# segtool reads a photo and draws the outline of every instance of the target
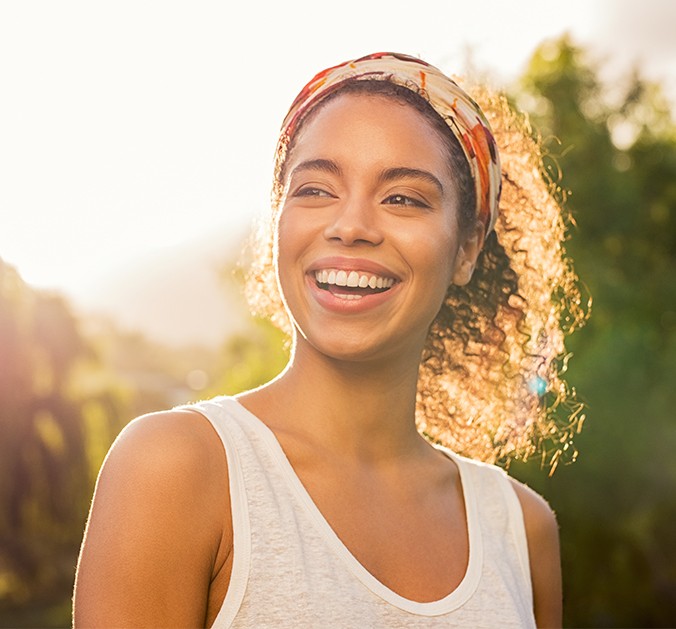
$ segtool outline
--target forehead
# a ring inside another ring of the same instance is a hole
[[[375,158],[379,152],[389,154],[394,159],[427,163],[428,167],[434,163],[437,169],[447,170],[449,165],[449,152],[445,140],[431,122],[413,106],[394,97],[379,95],[346,93],[318,105],[303,122],[292,142],[288,162],[294,162],[302,156],[307,159],[307,153],[345,153],[344,157],[364,158],[369,155]]]

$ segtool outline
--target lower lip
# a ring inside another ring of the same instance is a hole
[[[364,295],[359,299],[347,299],[335,296],[328,290],[323,289],[318,286],[314,278],[310,276],[306,276],[306,281],[313,297],[324,309],[341,314],[359,314],[370,310],[376,308],[389,300],[398,289],[399,283],[387,290],[379,293]]]

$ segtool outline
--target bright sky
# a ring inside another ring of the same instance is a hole
[[[267,208],[273,149],[279,124],[296,92],[318,69],[377,50],[394,50],[417,55],[451,73],[464,70],[469,50],[474,66],[491,73],[498,84],[516,77],[539,42],[569,31],[582,45],[591,45],[627,70],[635,60],[658,81],[676,77],[675,3],[668,0],[570,0],[553,4],[540,0],[459,2],[451,0],[347,0],[329,3],[307,0],[256,2],[210,2],[140,1],[92,2],[15,0],[0,3],[0,255],[17,267],[26,280],[38,286],[58,288],[77,298],[102,276],[148,252],[208,235],[244,230],[255,214]]]

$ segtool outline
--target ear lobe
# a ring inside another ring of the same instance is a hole
[[[453,275],[452,284],[460,286],[466,285],[471,279],[474,269],[475,264],[466,259],[461,261],[457,264]]]
[[[460,246],[457,253],[455,263],[452,280],[452,284],[460,286],[466,285],[471,279],[476,263],[479,254],[482,248],[484,240],[484,230],[483,225],[477,223],[467,236]]]

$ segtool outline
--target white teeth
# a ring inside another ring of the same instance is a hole
[[[334,295],[334,296],[340,299],[349,300],[357,300],[362,298],[364,296],[357,294],[340,294],[338,293]]]
[[[344,270],[339,270],[336,274],[335,282],[337,286],[347,286],[347,274]]]
[[[354,288],[358,288],[384,289],[390,288],[395,284],[395,279],[353,271],[349,271],[332,269],[323,269],[315,271],[315,278],[318,283]],[[362,296],[350,294],[350,298],[359,298]]]

